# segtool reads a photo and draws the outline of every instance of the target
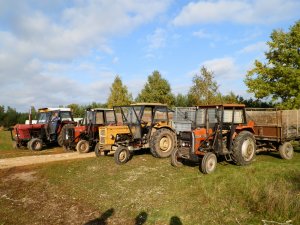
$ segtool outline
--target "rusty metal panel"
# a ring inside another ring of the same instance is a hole
[[[246,109],[247,120],[252,120],[255,124],[255,134],[256,138],[264,140],[269,140],[267,139],[281,141],[287,140],[298,139],[300,138],[300,123],[299,118],[300,114],[300,110],[286,110],[264,109]]]

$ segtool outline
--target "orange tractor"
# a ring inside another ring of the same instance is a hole
[[[256,144],[254,136],[254,124],[251,120],[247,123],[246,118],[245,105],[237,104],[224,104],[222,105],[209,105],[196,107],[195,119],[191,131],[187,131],[179,132],[177,139],[178,141],[178,147],[173,152],[171,156],[171,164],[174,166],[179,166],[183,165],[185,160],[195,161],[200,162],[199,168],[202,173],[206,174],[210,174],[216,169],[217,161],[217,157],[222,156],[224,157],[226,161],[232,161],[238,165],[245,165],[250,164],[255,156],[256,150]]]
[[[70,108],[42,108],[38,110],[38,114],[37,123],[35,124],[29,123],[31,124],[16,124],[11,131],[11,135],[13,143],[14,148],[26,147],[31,150],[38,151],[42,150],[43,146],[55,143],[61,146],[63,145],[63,137],[67,128],[73,128],[76,124],[73,119],[72,113]]]
[[[96,108],[92,109],[87,109],[85,115],[83,123],[78,126],[67,129],[65,134],[63,138],[63,146],[65,150],[69,150],[76,149],[80,153],[86,153],[93,149],[99,140],[99,127],[115,124],[115,115],[113,109]]]

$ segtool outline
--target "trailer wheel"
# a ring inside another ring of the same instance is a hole
[[[294,154],[294,150],[292,144],[290,142],[287,142],[283,143],[283,144],[279,146],[279,152],[282,159],[284,159],[288,160],[292,159]]]
[[[119,165],[124,164],[130,159],[130,153],[127,147],[123,146],[118,146],[118,147],[115,152],[114,155],[114,157],[115,163]]]
[[[66,133],[67,129],[73,128],[74,130],[74,125],[72,124],[67,124],[63,126],[58,136],[57,141],[58,145],[62,147],[64,143]]]
[[[179,167],[183,165],[182,160],[183,160],[179,155],[179,149],[177,148],[175,149],[174,150],[171,155],[171,165],[175,167]]]
[[[250,164],[253,160],[255,156],[256,150],[255,138],[254,137],[252,133],[248,131],[242,131],[242,132],[238,134],[234,141],[233,148],[233,152],[231,156],[235,164],[242,166]]]
[[[41,139],[37,138],[34,138],[28,142],[28,147],[30,150],[37,151],[41,151],[42,149],[43,143]]]
[[[215,154],[211,152],[207,152],[201,160],[201,162],[199,166],[200,171],[205,174],[210,174],[214,172],[216,168],[217,164],[217,158]]]
[[[88,153],[90,149],[89,142],[85,140],[81,140],[77,143],[76,148],[77,152],[82,153]]]
[[[155,157],[161,158],[165,158],[170,156],[173,150],[176,145],[176,139],[175,135],[171,130],[164,128],[163,128],[156,131],[151,138],[150,144],[150,148],[151,154]]]

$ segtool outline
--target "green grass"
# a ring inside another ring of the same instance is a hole
[[[45,199],[50,202],[57,201],[60,195],[66,205],[64,210],[56,209],[62,214],[75,204],[79,205],[86,214],[90,214],[86,211],[96,212],[92,217],[101,221],[107,220],[107,224],[134,224],[138,217],[144,219],[146,224],[260,224],[265,220],[281,222],[292,220],[294,224],[300,224],[300,154],[299,149],[292,160],[283,160],[278,157],[278,153],[257,155],[252,165],[241,167],[224,162],[218,163],[215,173],[208,175],[204,175],[199,172],[197,165],[175,168],[170,165],[169,159],[156,159],[149,154],[135,155],[127,164],[120,166],[115,164],[112,157],[105,157],[53,163],[27,169],[37,171],[37,180],[29,183],[23,182],[21,186],[14,183],[8,183],[0,185],[0,197],[6,191],[8,196],[15,196],[16,199],[33,198],[33,193],[46,195]],[[19,208],[0,198],[0,218],[8,218],[2,224],[11,224],[8,222],[22,222],[22,224],[31,224],[34,220],[44,224],[45,217],[41,217],[44,211],[38,208],[31,209]],[[23,189],[18,194],[14,193],[21,188]],[[82,225],[82,220],[77,222]],[[84,217],[83,221],[88,222]]]
[[[3,158],[10,158],[24,156],[36,155],[47,154],[59,153],[63,152],[63,149],[62,148],[58,148],[52,147],[47,149],[45,148],[44,147],[42,151],[35,151],[27,150],[29,149],[23,147],[19,149],[13,149],[13,148],[10,131],[1,131],[0,129],[0,159]]]

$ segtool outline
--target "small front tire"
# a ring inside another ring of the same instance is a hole
[[[217,158],[215,154],[211,152],[207,152],[201,160],[200,167],[200,171],[205,174],[210,174],[214,172],[216,168],[217,164]]]
[[[177,148],[175,149],[174,150],[171,155],[171,165],[175,167],[179,167],[183,165],[182,160],[183,160],[179,155],[179,149]]]
[[[37,138],[34,138],[28,142],[28,147],[30,150],[37,151],[41,151],[43,146],[43,143],[41,139]]]
[[[114,154],[114,157],[115,163],[119,165],[124,164],[130,159],[130,153],[127,147],[123,146],[119,146],[116,150]]]
[[[90,149],[90,146],[88,141],[84,140],[81,140],[77,143],[76,148],[77,152],[82,153],[88,153]]]

